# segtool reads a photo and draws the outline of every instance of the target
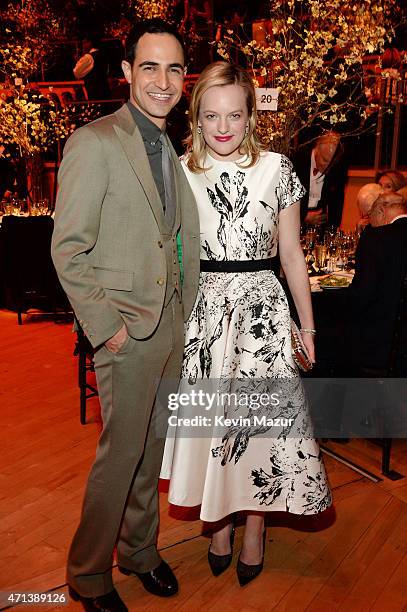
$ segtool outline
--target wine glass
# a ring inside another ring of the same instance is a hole
[[[339,254],[339,249],[338,245],[336,241],[334,241],[329,244],[328,251],[328,271],[330,272],[334,272],[336,268],[337,263]]]
[[[4,209],[4,215],[10,216],[8,215],[13,215],[14,208],[11,202],[10,201],[6,201],[3,207]]]
[[[20,200],[16,197],[12,197],[11,202],[12,209],[12,213],[10,213],[17,216],[20,214],[21,210],[21,204]]]
[[[315,259],[318,269],[319,272],[321,273],[325,267],[326,263],[327,255],[327,248],[325,244],[317,244],[315,247]]]

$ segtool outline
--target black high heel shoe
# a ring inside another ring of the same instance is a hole
[[[213,575],[216,577],[220,575],[230,566],[232,559],[233,553],[233,549],[235,530],[235,525],[232,521],[232,528],[230,536],[230,541],[231,553],[224,555],[218,555],[211,552],[209,546],[208,553],[208,562],[211,569]]]
[[[266,536],[266,528],[263,533],[263,552],[262,559],[260,563],[255,565],[250,565],[245,563],[240,560],[240,554],[237,564],[236,570],[239,583],[241,587],[243,587],[254,579],[262,572],[264,563],[264,559]]]

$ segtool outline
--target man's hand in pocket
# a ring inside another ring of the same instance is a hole
[[[111,338],[105,342],[105,346],[110,352],[114,353],[118,353],[126,341],[128,337],[127,329],[125,324],[124,324],[115,335]]]

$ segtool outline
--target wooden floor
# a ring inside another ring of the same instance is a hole
[[[130,610],[240,611],[265,610],[292,611],[372,610],[389,612],[407,610],[407,478],[394,482],[385,480],[375,484],[328,457],[326,463],[334,495],[334,511],[306,520],[270,512],[265,569],[259,578],[243,589],[239,587],[234,570],[242,532],[239,528],[233,566],[219,578],[212,578],[206,560],[208,543],[198,520],[181,521],[169,515],[165,492],[161,494],[161,522],[159,546],[165,559],[171,564],[180,582],[180,593],[169,601],[155,598],[144,591],[137,579],[123,576],[114,569],[115,584]],[[79,518],[83,489],[100,429],[97,399],[89,400],[90,424],[79,425],[76,360],[73,356],[74,340],[70,325],[42,317],[24,317],[24,326],[18,327],[16,314],[0,310],[0,592],[45,591],[55,589],[66,593],[65,566],[68,545]],[[354,441],[339,449],[378,474],[379,450],[369,442]],[[407,475],[407,442],[397,441],[392,467]],[[38,610],[81,610],[81,605],[70,602],[66,607],[37,606]]]

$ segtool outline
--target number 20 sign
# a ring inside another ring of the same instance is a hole
[[[257,110],[268,110],[277,111],[279,90],[275,88],[256,88],[256,100]]]

